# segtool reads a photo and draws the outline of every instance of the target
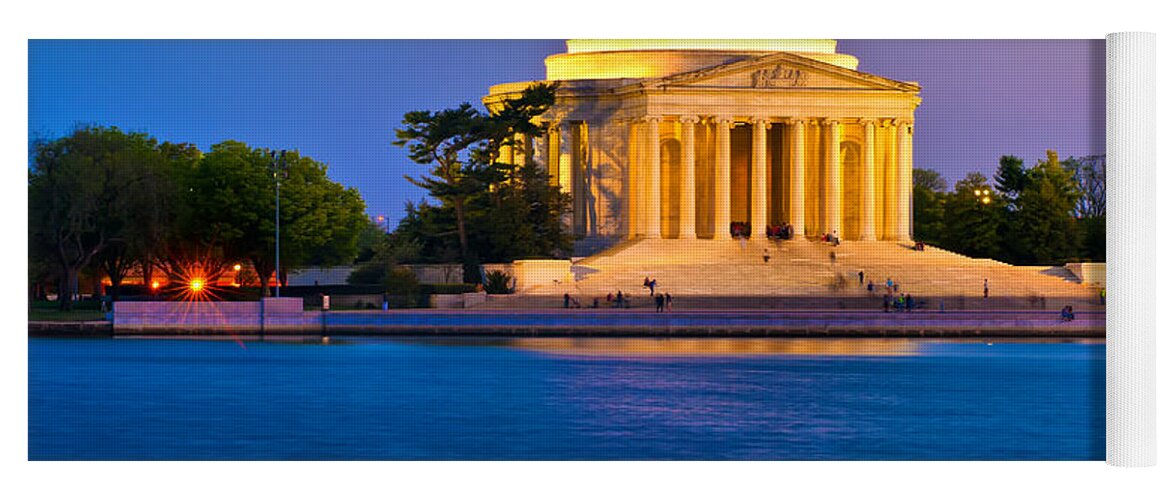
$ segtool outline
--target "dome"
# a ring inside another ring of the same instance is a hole
[[[836,53],[836,40],[700,39],[692,40],[670,39],[581,39],[567,41],[567,52],[546,57],[546,79],[556,81],[662,77],[729,63],[774,52],[787,52],[853,70],[857,69],[858,61],[854,56]]]

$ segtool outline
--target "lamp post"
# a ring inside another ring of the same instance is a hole
[[[383,215],[377,215],[376,219],[380,229],[384,230],[384,233],[389,233],[389,230],[386,217]]]
[[[275,231],[275,276],[276,280],[275,297],[280,299],[280,289],[281,285],[280,276],[280,188],[282,178],[287,177],[286,153],[285,149],[278,151],[269,151],[270,166],[276,181],[276,190]]]

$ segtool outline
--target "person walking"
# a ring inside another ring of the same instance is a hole
[[[673,306],[672,297],[670,293],[666,293],[665,296],[665,301],[666,309],[669,313],[673,310]]]
[[[859,270],[857,274],[859,283],[860,286],[864,284],[864,278],[865,274],[863,270]]]
[[[654,297],[656,308],[656,312],[660,313],[664,311],[665,299],[663,294],[659,294]]]
[[[989,286],[988,279],[984,279],[983,292],[983,296],[985,299],[989,297]]]
[[[570,307],[570,301],[571,299],[569,294],[565,293],[563,296],[563,308],[565,309],[569,309]]]

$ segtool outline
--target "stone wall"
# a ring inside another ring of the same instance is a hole
[[[1065,265],[1065,268],[1072,272],[1084,285],[1097,286],[1105,286],[1106,282],[1106,263],[1070,263]]]
[[[420,283],[427,284],[458,284],[463,282],[463,273],[461,264],[415,264],[406,266],[413,272]]]
[[[115,332],[189,331],[198,332],[249,332],[300,331],[321,326],[306,320],[302,298],[279,298],[266,298],[261,302],[216,302],[206,301],[184,302],[114,302],[113,325]]]

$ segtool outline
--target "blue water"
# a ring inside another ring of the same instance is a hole
[[[322,345],[198,341],[29,339],[29,458],[34,460],[407,459],[560,459],[1104,460],[1104,344],[895,340],[545,340],[493,341],[358,340]]]

